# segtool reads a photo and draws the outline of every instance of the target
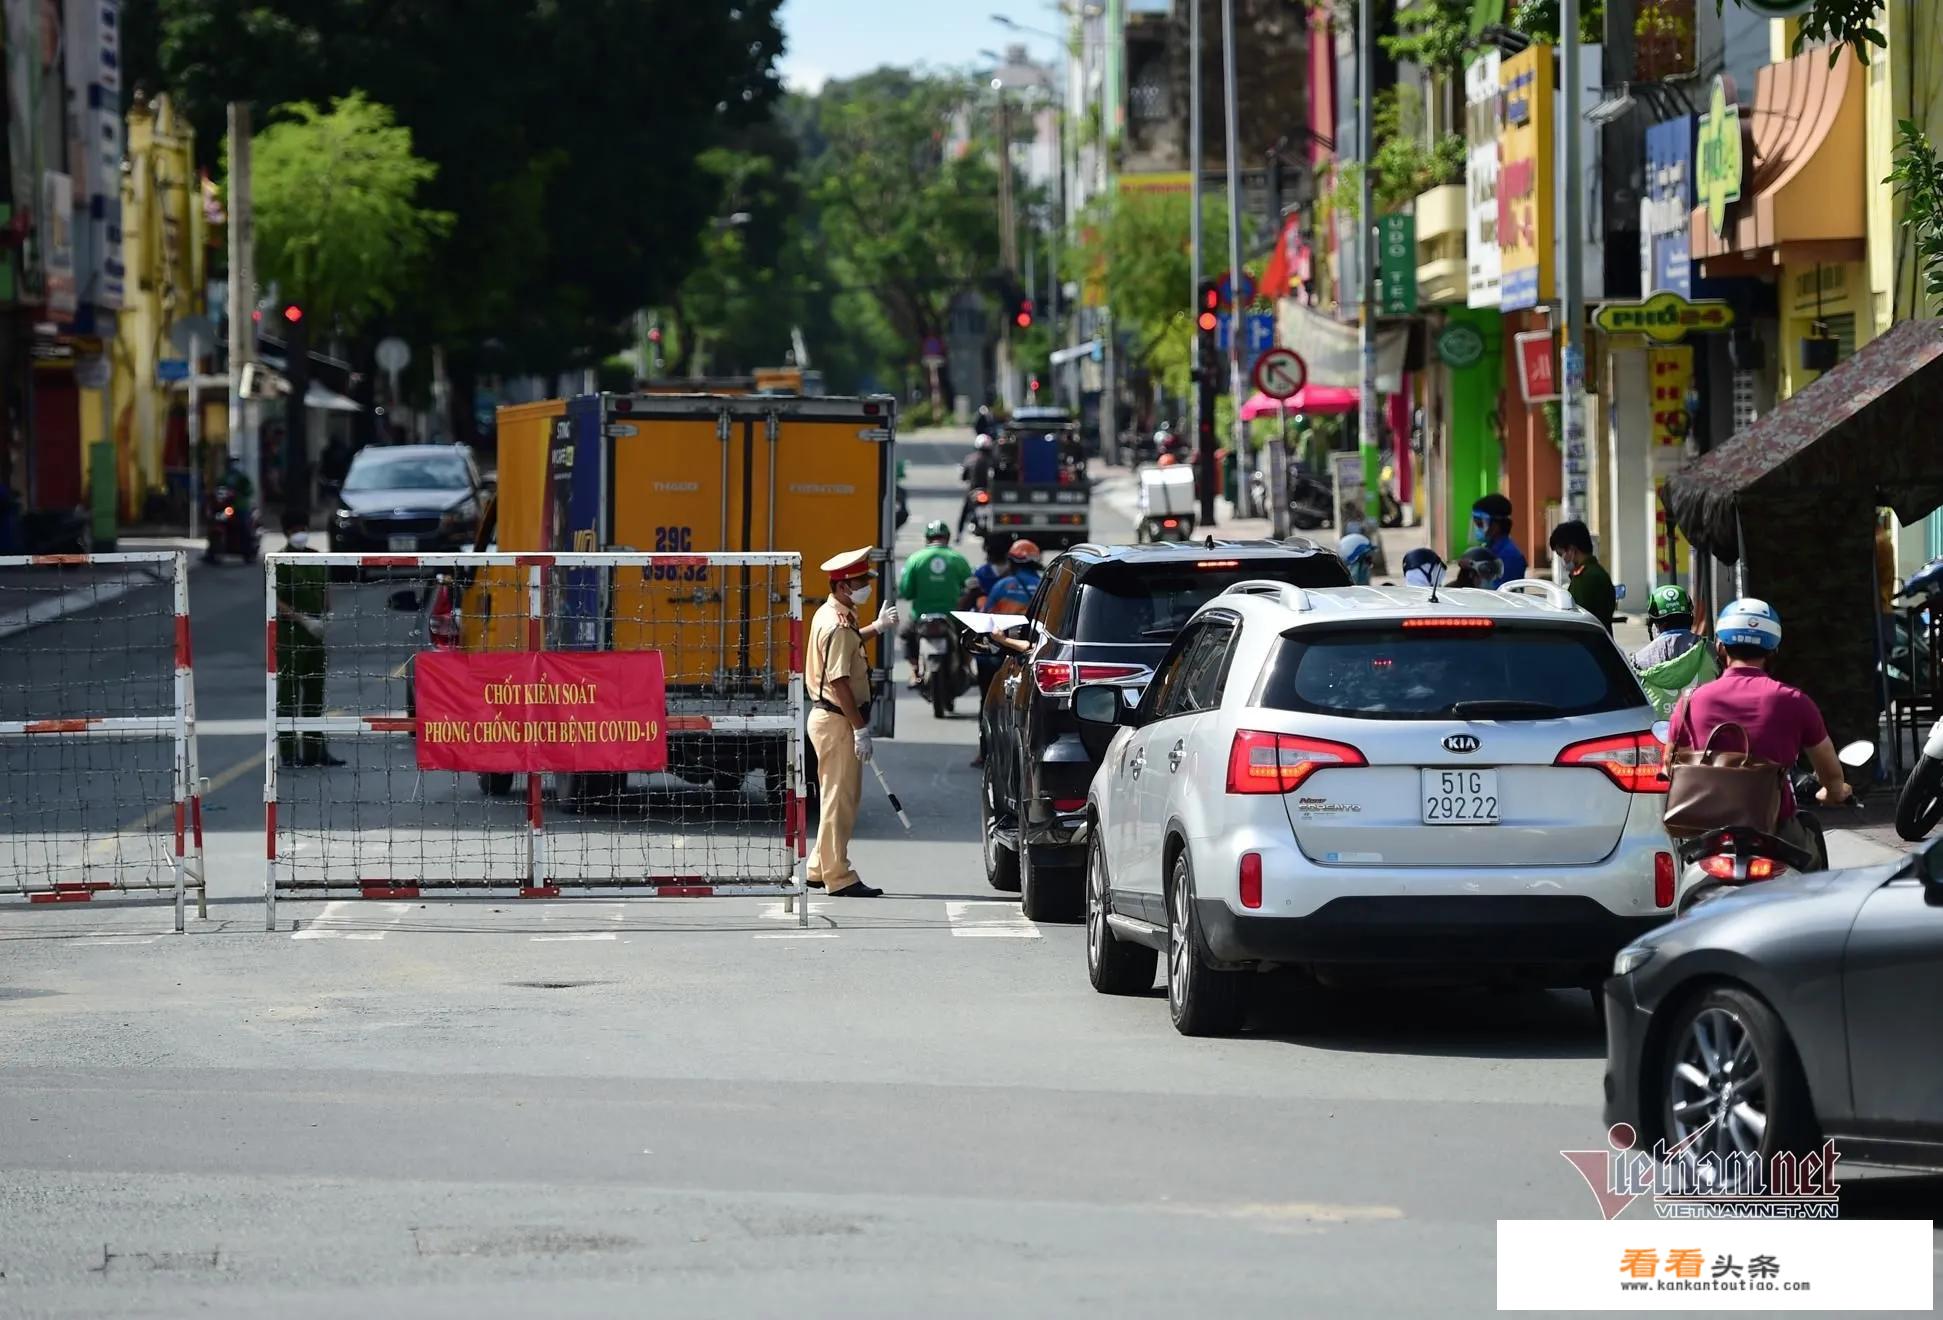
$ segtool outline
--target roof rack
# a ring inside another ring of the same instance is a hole
[[[1568,591],[1552,582],[1540,579],[1524,578],[1501,584],[1498,590],[1519,595],[1542,595],[1551,608],[1562,610],[1574,610],[1578,608]]]
[[[1303,588],[1287,582],[1267,579],[1251,579],[1232,584],[1220,594],[1225,596],[1231,594],[1274,598],[1286,607],[1299,612],[1307,612],[1313,608],[1308,594]]]

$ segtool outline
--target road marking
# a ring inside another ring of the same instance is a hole
[[[797,921],[797,913],[787,909],[783,900],[765,905],[760,913],[761,919]],[[812,916],[827,910],[828,903],[821,901],[813,901],[808,904],[808,911]]]
[[[161,938],[160,934],[143,936],[99,936],[80,939],[75,942],[84,947],[108,947],[153,944]]]
[[[615,933],[606,932],[604,933],[582,933],[551,935],[537,935],[530,937],[532,942],[613,941],[619,939]]]
[[[96,856],[106,855],[120,845],[122,835],[131,834],[140,835],[174,818],[175,804],[171,801],[155,808],[133,823],[120,827],[114,836],[106,836],[91,845],[90,854]],[[262,766],[266,760],[264,751],[258,751],[249,758],[229,767],[208,780],[208,787],[200,793],[205,799],[251,770]]]
[[[1011,938],[1034,939],[1043,938],[1037,925],[1026,919],[1017,903],[1004,901],[974,901],[970,902],[946,902],[946,912],[953,936],[973,938]]]
[[[839,932],[827,930],[799,930],[795,931],[755,933],[754,938],[770,940],[787,939],[834,939],[839,937]]]
[[[324,928],[332,919],[343,918],[349,923],[355,923],[359,918],[339,909],[358,909],[367,910],[381,906],[389,912],[388,928],[395,929],[397,925],[411,909],[410,903],[395,903],[373,904],[360,900],[329,900],[308,926],[292,932],[291,939],[324,939],[383,940],[388,930],[341,930]]]

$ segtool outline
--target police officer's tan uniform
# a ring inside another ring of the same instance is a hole
[[[820,797],[818,830],[807,878],[835,895],[874,896],[878,891],[864,885],[846,854],[854,828],[861,792],[862,759],[858,743],[868,744],[869,679],[864,634],[858,624],[855,610],[838,598],[838,587],[860,586],[874,576],[869,563],[870,547],[836,556],[821,566],[832,579],[831,593],[812,618],[804,664],[805,691],[811,705],[807,733],[817,755]],[[846,714],[840,692],[846,688],[857,723]]]

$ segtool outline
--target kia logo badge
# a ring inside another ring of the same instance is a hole
[[[1442,745],[1450,752],[1460,754],[1468,754],[1477,751],[1480,745],[1480,741],[1476,736],[1468,734],[1454,734],[1443,738]]]

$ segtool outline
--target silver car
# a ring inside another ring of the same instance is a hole
[[[1673,915],[1675,861],[1660,822],[1664,790],[1653,714],[1628,663],[1601,626],[1552,584],[1528,580],[1499,591],[1356,587],[1304,590],[1277,582],[1241,582],[1203,606],[1180,633],[1135,707],[1113,686],[1079,688],[1074,707],[1101,763],[1088,795],[1087,956],[1091,982],[1103,993],[1139,993],[1151,988],[1158,951],[1166,951],[1169,1013],[1184,1034],[1222,1033],[1240,1025],[1248,973],[1273,966],[1304,966],[1326,982],[1362,975],[1430,974],[1591,987],[1600,983],[1616,950]]]

